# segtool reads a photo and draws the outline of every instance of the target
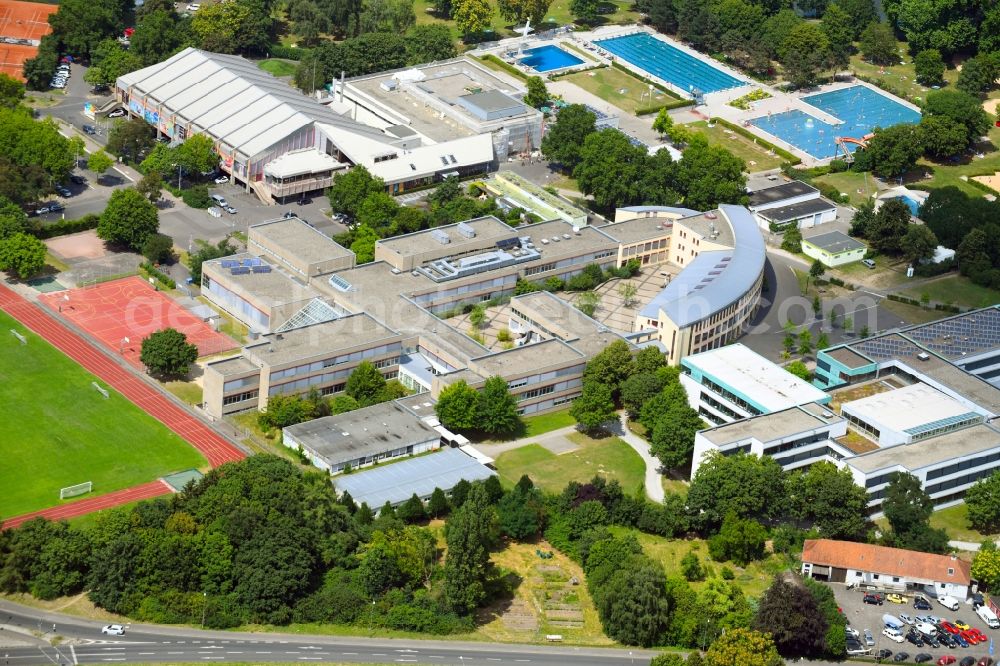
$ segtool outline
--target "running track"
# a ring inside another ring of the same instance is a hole
[[[88,514],[99,510],[111,508],[140,500],[149,499],[168,494],[173,492],[172,488],[161,479],[148,483],[58,506],[26,514],[3,520],[3,529],[14,528],[31,519],[39,517],[43,517],[54,521]]]
[[[106,356],[103,352],[34,305],[5,286],[0,285],[0,308],[64,353],[183,438],[204,455],[213,467],[246,457],[242,452],[188,412],[173,403],[154,389]],[[67,518],[169,492],[164,483],[155,482],[51,508],[37,513],[46,517]],[[20,516],[3,521],[8,528],[27,517]],[[27,514],[28,519],[37,514]],[[133,491],[141,494],[130,495]]]

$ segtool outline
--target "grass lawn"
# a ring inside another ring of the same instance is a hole
[[[653,99],[650,103],[648,84],[616,68],[608,67],[605,68],[572,74],[561,79],[572,83],[630,114],[634,114],[635,110],[641,106],[647,106],[653,103],[668,101],[674,98],[657,89],[653,89]]]
[[[292,76],[296,70],[297,65],[293,61],[278,59],[269,59],[258,62],[258,67],[263,70],[277,77],[283,77]]]
[[[912,57],[907,50],[906,42],[898,42],[899,60],[906,64],[898,64],[884,68],[884,73],[880,73],[880,66],[865,62],[859,52],[850,58],[850,68],[857,73],[870,78],[883,81],[893,88],[914,98],[924,99],[931,89],[916,82]],[[952,84],[958,79],[958,71],[954,69],[946,69],[944,77],[947,84]]]
[[[720,145],[745,161],[750,172],[770,170],[779,167],[784,160],[780,156],[770,155],[768,150],[747,138],[735,133],[726,133],[726,128],[718,124],[710,128],[705,120],[684,125],[688,128],[705,136],[710,145]]]
[[[562,428],[575,425],[576,421],[570,414],[568,409],[537,415],[523,418],[525,428],[524,437],[529,437],[536,436]]]
[[[974,158],[965,163],[950,165],[937,164],[924,158],[919,161],[917,170],[920,175],[930,174],[929,178],[923,178],[905,183],[917,189],[934,189],[949,186],[955,186],[974,197],[982,197],[986,193],[968,184],[968,179],[977,175],[989,175],[1000,171],[1000,142],[1000,128],[993,126],[988,133],[989,144],[980,146],[979,150],[983,152],[984,158]]]
[[[835,187],[840,192],[848,195],[851,205],[857,206],[870,199],[877,191],[877,186],[875,181],[868,173],[848,172],[832,173],[813,179],[817,183],[826,184]]]
[[[143,483],[172,472],[206,466],[206,461],[197,451],[164,426],[113,390],[106,400],[90,384],[96,379],[67,357],[5,314],[0,312],[0,330],[14,329],[26,334],[28,342],[24,345],[7,332],[0,340],[0,401],[14,418],[3,419],[0,425],[0,485],[5,491],[0,497],[0,515],[12,516],[56,505],[60,488],[87,481],[93,481],[94,493],[101,494]]]
[[[1000,292],[992,289],[976,285],[966,278],[958,275],[951,275],[922,285],[911,291],[904,291],[902,295],[919,300],[924,294],[928,295],[931,301],[954,304],[966,307],[977,308],[989,306],[1000,302]]]
[[[935,511],[930,518],[931,527],[944,529],[951,539],[978,543],[987,539],[995,540],[1000,538],[1000,534],[983,534],[973,529],[969,524],[967,514],[967,506],[963,503],[955,506]]]
[[[599,474],[609,479],[617,479],[627,494],[643,487],[645,466],[638,454],[620,438],[612,437],[597,440],[576,432],[568,437],[581,448],[557,456],[540,445],[532,444],[501,454],[496,461],[496,466],[501,478],[506,484],[513,485],[524,474],[528,474],[537,486],[548,492],[558,493],[571,481],[585,482]]]
[[[175,380],[163,383],[163,387],[178,398],[188,404],[193,405],[198,405],[202,403],[203,399],[203,392],[202,387],[193,382]]]

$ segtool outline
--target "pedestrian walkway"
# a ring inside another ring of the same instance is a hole
[[[628,427],[626,413],[622,412],[619,416],[619,421],[610,429],[613,433],[627,443],[638,453],[645,463],[645,487],[647,496],[653,501],[662,504],[665,498],[665,494],[662,483],[662,476],[660,472],[661,462],[651,454],[649,443],[645,440],[632,432]]]

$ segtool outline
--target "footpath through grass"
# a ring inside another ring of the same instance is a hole
[[[729,130],[718,123],[710,128],[705,120],[684,125],[689,129],[705,136],[710,145],[720,145],[745,161],[749,172],[764,171],[774,169],[780,166],[784,159],[777,155],[771,155],[767,149],[757,144],[752,140]]]
[[[59,488],[88,481],[93,482],[93,493],[101,494],[147,482],[172,472],[206,466],[206,460],[190,445],[115,391],[110,391],[107,400],[91,385],[97,379],[42,339],[30,333],[18,322],[0,311],[0,401],[7,416],[0,421],[0,480],[0,516],[14,516],[60,504]],[[26,336],[27,344],[23,345],[10,332],[11,328]]]
[[[643,487],[645,470],[645,465],[641,458],[627,443],[616,437],[594,439],[580,433],[571,433],[567,438],[580,448],[558,455],[537,444],[530,444],[501,454],[496,461],[496,467],[504,484],[513,485],[524,474],[529,475],[535,484],[546,492],[560,493],[570,481],[585,482],[599,474],[610,480],[617,479],[626,493],[630,494]]]

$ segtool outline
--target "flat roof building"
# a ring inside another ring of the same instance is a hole
[[[338,244],[325,234],[297,217],[290,217],[273,220],[250,225],[248,232],[248,249],[258,253],[302,278],[306,279],[340,270],[345,270],[355,267],[355,257],[354,253]]]
[[[776,185],[771,185],[750,192],[748,208],[754,215],[761,229],[768,232],[780,230],[794,224],[801,229],[811,228],[836,219],[837,209],[836,204],[822,197],[818,189],[801,181],[793,180]]]
[[[802,250],[804,254],[819,261],[828,267],[835,267],[862,260],[869,249],[865,244],[839,231],[831,231],[802,239]]]
[[[283,428],[283,443],[291,449],[301,449],[314,465],[332,474],[351,469],[356,469],[390,459],[424,453],[440,447],[441,435],[422,419],[396,402],[392,401],[344,413],[320,418]]]

